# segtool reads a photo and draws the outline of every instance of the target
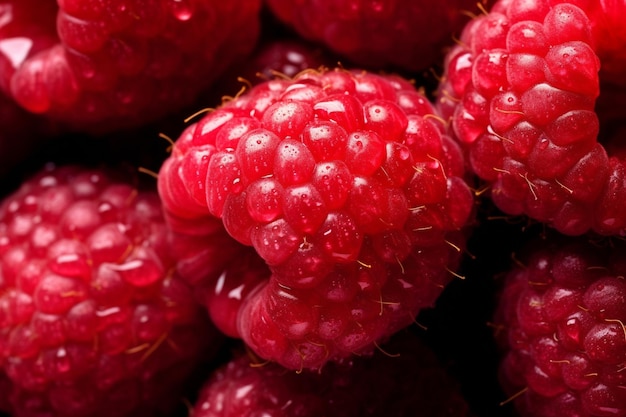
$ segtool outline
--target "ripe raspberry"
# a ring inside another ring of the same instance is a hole
[[[477,11],[477,0],[447,0],[434,3],[427,0],[383,0],[379,1],[361,0],[267,0],[266,3],[277,18],[297,31],[299,35],[311,41],[321,43],[337,54],[361,66],[379,69],[392,68],[413,71],[423,70],[438,64],[444,54],[444,50],[453,44],[454,33],[460,31],[473,11]]]
[[[59,0],[57,7],[55,2],[34,0],[12,0],[4,2],[2,14],[7,20],[0,30],[0,87],[26,109],[69,124],[72,128],[96,132],[143,124],[179,110],[191,104],[202,90],[207,88],[230,64],[248,54],[258,38],[260,0],[235,0],[226,2],[215,0],[167,0],[97,1]]]
[[[169,256],[168,231],[162,215],[162,208],[156,192],[140,189],[108,172],[71,167],[51,167],[45,169],[4,200],[0,208],[0,364],[15,386],[9,398],[15,416],[108,416],[153,415],[173,408],[179,401],[185,380],[211,351],[206,347],[221,340],[195,302],[190,288],[174,273],[175,260]]]
[[[233,360],[215,372],[202,390],[190,417],[250,417],[255,416],[278,417],[288,417],[391,416],[465,417],[469,415],[467,404],[460,394],[457,385],[438,362],[432,351],[415,336],[403,331],[384,346],[388,353],[377,351],[372,356],[360,357],[341,363],[330,363],[319,372],[305,370],[300,373],[286,370],[275,363],[259,364],[246,354],[237,354]]]
[[[190,229],[195,222],[210,230],[213,215],[221,218],[228,233],[241,244],[252,246],[272,271],[269,280],[250,278],[245,286],[250,291],[246,298],[240,298],[236,332],[258,355],[293,369],[321,367],[327,360],[374,348],[373,343],[410,324],[420,309],[431,306],[451,278],[465,242],[464,230],[473,208],[473,196],[465,182],[461,152],[447,136],[431,104],[409,82],[398,77],[339,70],[301,73],[293,79],[278,79],[261,83],[246,93],[225,104],[185,130],[160,170],[159,186],[163,204],[179,230]],[[216,282],[234,290],[240,284]],[[254,289],[250,289],[250,282],[264,281]]]
[[[460,44],[447,55],[444,81],[440,87],[438,105],[443,116],[450,117],[455,135],[466,150],[472,170],[490,185],[492,199],[501,210],[512,215],[524,214],[552,226],[564,234],[578,235],[590,230],[607,235],[626,233],[626,169],[621,159],[610,156],[598,140],[599,124],[595,106],[600,90],[600,79],[623,78],[626,60],[620,51],[626,43],[626,33],[622,24],[626,11],[624,2],[587,2],[500,0],[489,13],[474,20],[463,31]]]
[[[624,392],[624,364],[626,360],[626,287],[624,280],[626,272],[626,248],[621,242],[603,246],[583,239],[570,238],[570,240],[554,239],[529,249],[530,254],[520,260],[523,264],[512,270],[506,278],[495,321],[502,330],[501,336],[504,352],[501,368],[502,385],[510,395],[523,392],[514,402],[522,416],[568,416],[597,417],[626,415],[626,396]]]

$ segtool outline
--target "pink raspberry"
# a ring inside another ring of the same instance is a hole
[[[242,245],[252,246],[269,268],[266,278],[262,272],[246,279],[242,295],[241,278],[237,273],[205,285],[236,290],[238,311],[225,316],[236,317],[236,327],[229,332],[242,338],[258,355],[293,369],[321,367],[326,361],[373,349],[374,344],[411,323],[421,309],[431,306],[452,277],[465,245],[464,227],[469,223],[474,202],[473,195],[463,178],[464,168],[461,152],[444,132],[444,127],[431,104],[411,83],[399,77],[338,69],[304,72],[292,79],[278,79],[264,82],[218,108],[184,130],[159,173],[159,190],[169,217],[181,233],[191,233],[198,228],[215,231],[215,216],[221,218],[227,232]]]
[[[200,92],[207,88],[228,66],[251,51],[258,37],[260,0],[237,0],[229,1],[207,0],[120,0],[100,1],[60,0],[56,2],[33,0],[12,0],[4,2],[2,14],[4,18],[0,33],[0,87],[26,109],[66,123],[72,128],[98,133],[124,127],[137,126],[156,120],[192,104]]]
[[[520,263],[506,277],[495,320],[504,351],[500,371],[503,387],[514,400],[518,410],[523,417],[540,416],[565,416],[598,417],[626,415],[626,396],[624,392],[624,364],[626,360],[626,287],[624,280],[626,272],[626,247],[620,242],[594,242],[584,239],[560,239],[554,238],[529,247],[525,255],[516,257]]]
[[[60,417],[97,416],[150,416],[172,409],[178,404],[188,377],[201,362],[209,358],[221,340],[194,299],[191,288],[173,272],[177,261],[170,256],[168,228],[164,222],[160,200],[155,190],[141,189],[112,172],[94,169],[49,166],[26,182],[0,204],[0,364],[14,385],[8,397],[15,417],[48,416]]]
[[[455,136],[466,151],[472,171],[489,185],[491,198],[500,209],[510,215],[524,215],[547,224],[568,235],[578,235],[590,230],[607,235],[626,233],[626,170],[621,158],[612,156],[598,139],[600,125],[595,107],[600,91],[600,80],[610,82],[623,77],[626,60],[621,52],[626,44],[626,31],[622,23],[626,14],[626,6],[621,2],[571,2],[551,0],[499,0],[487,15],[480,16],[468,24],[462,34],[460,43],[447,55],[444,79],[439,91],[438,106],[443,116],[450,118]]]
[[[459,33],[471,14],[478,13],[477,4],[482,3],[484,7],[492,1],[458,0],[445,0],[436,2],[421,0],[267,0],[268,7],[278,19],[294,29],[303,38],[322,44],[334,52],[358,65],[377,69],[394,68],[409,71],[420,71],[438,65],[444,54],[445,49],[454,44],[454,33]]]
[[[319,371],[304,370],[300,373],[289,371],[274,363],[261,364],[246,354],[239,353],[227,364],[218,369],[205,384],[193,409],[191,417],[285,417],[394,416],[465,417],[470,415],[467,404],[461,395],[458,386],[439,363],[433,352],[415,336],[407,332],[401,332],[383,347],[386,351],[377,351],[371,356],[355,358],[341,363],[331,363]]]

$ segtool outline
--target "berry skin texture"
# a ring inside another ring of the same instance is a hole
[[[236,0],[227,2],[212,0],[164,0],[100,1],[60,0],[56,2],[32,0],[12,0],[3,5],[3,25],[0,31],[0,88],[25,109],[67,124],[70,129],[98,133],[144,125],[186,108],[224,72],[228,66],[250,53],[258,39],[260,0]]]
[[[327,361],[374,349],[374,344],[411,323],[421,309],[432,306],[457,267],[465,242],[466,227],[471,220],[475,198],[464,180],[464,163],[459,149],[445,133],[443,125],[428,100],[407,81],[399,77],[338,69],[325,71],[306,71],[293,78],[266,81],[218,108],[184,130],[159,173],[159,191],[169,218],[176,219],[180,232],[221,219],[227,232],[241,245],[251,246],[269,268],[268,279],[230,274],[238,284],[218,280],[213,292],[224,294],[219,288],[245,288],[245,296],[239,296],[236,328],[231,331],[241,337],[257,355],[292,369],[321,368]]]
[[[397,417],[421,416],[438,417],[466,417],[470,415],[467,404],[460,394],[458,387],[440,364],[432,351],[413,334],[401,331],[383,347],[386,351],[377,351],[371,356],[359,357],[340,363],[330,363],[319,372],[305,370],[300,373],[289,371],[274,363],[260,364],[246,354],[237,353],[231,361],[217,370],[205,384],[193,409],[191,417],[308,417],[325,416],[329,417],[350,416],[374,417],[383,415]]]
[[[383,0],[379,1],[359,0],[267,0],[268,7],[278,19],[292,28],[303,38],[323,45],[338,55],[361,67],[381,69],[398,69],[408,71],[420,71],[439,64],[445,50],[454,43],[454,34],[460,32],[463,26],[469,19],[469,15],[478,13],[477,2],[473,0],[450,0],[440,1],[435,4],[426,0]]]
[[[626,335],[624,331],[626,320],[626,287],[624,280],[626,269],[626,247],[620,243],[604,246],[582,239],[570,238],[570,240],[554,238],[535,245],[519,260],[524,264],[514,268],[506,277],[495,316],[496,327],[502,330],[498,334],[503,350],[500,372],[501,381],[508,394],[512,396],[526,389],[514,402],[522,417],[564,416],[599,417],[626,415],[626,397],[623,391],[624,382],[623,367],[626,360]]]
[[[622,23],[626,9],[615,2],[573,2],[541,0],[524,1],[502,0],[496,3],[490,12],[471,21],[462,32],[460,44],[451,50],[446,57],[444,80],[439,89],[438,107],[444,117],[450,118],[455,136],[466,152],[472,171],[490,186],[490,196],[500,209],[510,215],[524,215],[549,225],[566,235],[579,235],[591,230],[604,235],[624,234],[626,230],[626,211],[624,165],[621,159],[612,155],[598,140],[600,124],[595,110],[602,80],[613,81],[620,76],[623,85],[623,70],[626,66],[621,51],[626,41]]]
[[[47,166],[4,200],[0,207],[0,364],[13,385],[7,393],[14,417],[46,416],[59,417],[151,416],[174,408],[179,403],[186,380],[222,340],[194,299],[192,289],[174,273],[175,260],[169,256],[168,233],[158,195],[154,190],[142,190],[117,176],[121,173],[70,166],[63,167]]]

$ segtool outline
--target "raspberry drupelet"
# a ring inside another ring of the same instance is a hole
[[[138,188],[121,173],[75,166],[57,167],[51,165],[43,169],[0,204],[0,364],[13,385],[7,393],[13,415],[17,417],[45,416],[62,417],[152,416],[173,409],[180,402],[187,379],[197,366],[210,358],[223,339],[194,300],[192,290],[175,272],[175,260],[170,256],[168,230],[164,221],[161,203],[155,190]]]
[[[245,277],[238,273],[226,274],[208,284],[217,286],[211,300],[237,289],[237,296],[230,305],[239,307],[230,317],[227,333],[241,337],[258,355],[292,369],[319,368],[330,360],[373,349],[375,344],[412,322],[420,310],[431,306],[455,272],[465,244],[465,229],[472,218],[474,197],[464,178],[464,163],[459,147],[445,134],[444,126],[431,104],[409,81],[395,76],[339,69],[303,72],[291,79],[277,79],[264,82],[218,108],[185,129],[159,173],[159,189],[164,205],[177,230],[189,232],[195,224],[212,231],[216,216],[239,245],[251,246],[268,267]]]

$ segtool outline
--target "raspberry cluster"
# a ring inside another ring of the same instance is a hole
[[[304,417],[308,416],[557,417],[626,417],[626,246],[626,151],[621,139],[626,131],[626,0],[265,0],[0,0],[0,414],[13,417]]]

